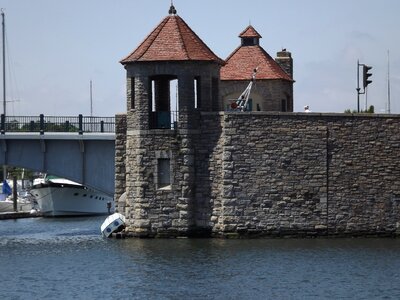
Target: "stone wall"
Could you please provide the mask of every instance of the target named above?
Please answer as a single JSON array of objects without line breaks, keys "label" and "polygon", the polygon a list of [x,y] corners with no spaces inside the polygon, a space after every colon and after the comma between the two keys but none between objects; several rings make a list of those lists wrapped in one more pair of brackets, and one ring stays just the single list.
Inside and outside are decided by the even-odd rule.
[{"label": "stone wall", "polygon": [[118,203],[120,198],[126,189],[126,167],[125,169],[126,161],[126,141],[127,133],[126,114],[118,114],[115,118],[115,132],[116,136],[115,147],[115,195],[114,195],[117,202],[115,206],[119,208],[122,213],[125,209],[125,202]]},{"label": "stone wall", "polygon": [[359,235],[375,234],[380,235],[400,233],[400,116],[345,115],[245,113],[226,113],[222,115],[224,128],[220,142],[222,146],[222,177],[221,210],[218,215],[219,223],[214,224],[213,231],[216,235]]},{"label": "stone wall", "polygon": [[[241,113],[201,112],[199,131],[176,130],[137,132],[128,132],[126,151],[126,189],[129,194],[125,210],[130,223],[127,230],[135,235],[152,236],[169,236],[188,235],[199,232],[217,236],[309,236],[328,235],[332,236],[357,235],[399,235],[400,229],[400,115],[364,115],[249,112]],[[158,190],[154,181],[157,157],[162,147],[171,159],[173,179],[170,190]]]},{"label": "stone wall", "polygon": [[[257,80],[252,89],[251,97],[253,100],[253,111],[257,110],[257,105],[258,103],[261,111],[273,111],[278,112],[282,111],[282,100],[286,100],[286,111],[293,112],[293,83],[288,81],[280,80]],[[220,82],[220,110],[226,110],[226,105],[228,100],[236,99],[245,90],[249,83],[249,81],[229,81],[225,80]]]}]

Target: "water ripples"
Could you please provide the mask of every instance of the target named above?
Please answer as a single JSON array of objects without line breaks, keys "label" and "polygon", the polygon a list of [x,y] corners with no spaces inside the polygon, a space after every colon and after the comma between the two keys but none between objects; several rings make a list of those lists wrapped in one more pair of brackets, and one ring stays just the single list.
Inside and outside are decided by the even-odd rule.
[{"label": "water ripples", "polygon": [[116,298],[141,299],[334,299],[400,299],[400,239],[302,239],[229,240],[207,239],[167,239],[163,240],[145,239],[129,239],[123,240],[105,239],[100,236],[99,227],[104,218],[34,219],[0,222],[0,279],[2,283],[0,290],[0,299],[112,299]]}]

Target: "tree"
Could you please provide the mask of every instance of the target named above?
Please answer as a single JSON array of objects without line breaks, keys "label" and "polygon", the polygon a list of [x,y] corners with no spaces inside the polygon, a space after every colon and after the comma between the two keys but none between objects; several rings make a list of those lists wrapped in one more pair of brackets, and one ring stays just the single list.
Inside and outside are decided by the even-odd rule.
[{"label": "tree", "polygon": [[[371,104],[367,110],[361,110],[359,113],[368,113],[373,114],[374,112],[374,106],[372,105]],[[357,111],[358,110],[352,110],[352,111],[349,109],[347,109],[343,112],[346,113],[351,113],[355,114],[353,113],[358,113]]]}]

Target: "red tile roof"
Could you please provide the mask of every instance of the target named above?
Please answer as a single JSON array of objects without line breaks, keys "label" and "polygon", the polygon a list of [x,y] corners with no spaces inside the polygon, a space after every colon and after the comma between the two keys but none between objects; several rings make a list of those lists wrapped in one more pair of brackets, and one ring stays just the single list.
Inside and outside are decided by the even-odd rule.
[{"label": "red tile roof", "polygon": [[262,37],[250,24],[244,31],[240,33],[239,37],[243,38],[244,37],[253,37],[262,38]]},{"label": "red tile roof", "polygon": [[[226,64],[221,69],[220,76],[221,80],[250,80],[254,69],[258,67],[256,79],[264,80],[275,79],[280,79],[289,81],[293,81],[291,77],[286,73],[270,55],[258,44],[259,43],[249,46],[241,45],[226,59]],[[262,37],[252,26],[248,26],[240,35],[241,38],[254,37]]]},{"label": "red tile roof", "polygon": [[134,51],[125,58],[120,61],[123,64],[139,61],[185,61],[189,60],[194,61],[215,61],[223,65],[223,60],[214,54],[208,47],[191,29],[184,21],[182,18],[176,15],[170,15],[165,18],[161,22]]}]

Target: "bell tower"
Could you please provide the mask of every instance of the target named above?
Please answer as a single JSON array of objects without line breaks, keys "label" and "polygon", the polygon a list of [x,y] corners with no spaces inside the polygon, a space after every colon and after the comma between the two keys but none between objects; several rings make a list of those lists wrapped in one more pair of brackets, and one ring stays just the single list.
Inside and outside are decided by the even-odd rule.
[{"label": "bell tower", "polygon": [[201,112],[218,110],[219,71],[223,61],[217,57],[177,14],[175,7],[171,4],[169,13],[136,49],[121,61],[127,73],[127,125],[125,166],[126,202],[124,213],[128,221],[127,233],[137,236],[158,236],[189,235],[196,232],[195,209],[195,186],[196,176],[195,167],[197,138],[199,133],[199,120]]}]

